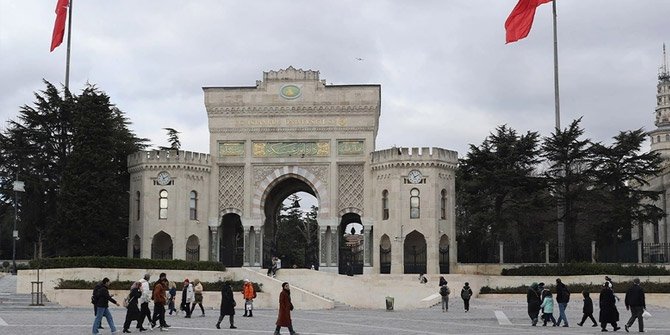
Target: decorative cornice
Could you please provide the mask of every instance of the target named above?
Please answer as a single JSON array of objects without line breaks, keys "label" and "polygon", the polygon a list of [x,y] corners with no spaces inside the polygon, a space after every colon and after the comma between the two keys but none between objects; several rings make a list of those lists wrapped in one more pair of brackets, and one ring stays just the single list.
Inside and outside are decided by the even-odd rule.
[{"label": "decorative cornice", "polygon": [[219,128],[211,128],[209,133],[259,133],[261,132],[266,133],[270,131],[274,133],[282,133],[291,132],[293,133],[300,132],[365,132],[374,130],[374,126],[351,127],[343,126],[345,127],[264,127],[242,128],[231,127]]},{"label": "decorative cornice", "polygon": [[211,169],[210,167],[201,166],[197,166],[182,164],[141,164],[128,168],[129,173],[134,173],[144,171],[154,171],[165,170],[169,171],[182,170],[188,171],[199,172],[210,173]]},{"label": "decorative cornice", "polygon": [[252,116],[277,115],[285,115],[290,112],[293,115],[311,115],[321,113],[328,113],[337,112],[346,113],[346,115],[367,114],[371,112],[376,112],[380,109],[378,105],[303,105],[301,106],[239,106],[217,107],[208,107],[207,112],[210,117],[215,116],[229,116],[233,115]]},{"label": "decorative cornice", "polygon": [[434,168],[449,169],[454,170],[457,168],[457,164],[446,163],[442,162],[410,161],[404,162],[394,162],[381,164],[371,165],[371,171],[378,171],[399,168]]}]

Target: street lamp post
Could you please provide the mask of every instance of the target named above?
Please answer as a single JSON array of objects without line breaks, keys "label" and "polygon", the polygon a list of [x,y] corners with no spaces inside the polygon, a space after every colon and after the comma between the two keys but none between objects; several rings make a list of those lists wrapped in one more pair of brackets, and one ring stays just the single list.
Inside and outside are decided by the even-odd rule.
[{"label": "street lamp post", "polygon": [[23,181],[19,181],[17,175],[17,179],[13,183],[13,189],[15,197],[14,202],[14,222],[12,238],[13,242],[12,262],[13,268],[13,274],[15,275],[17,274],[16,259],[16,242],[19,238],[17,227],[18,217],[18,206],[19,192],[24,192],[25,190]]}]

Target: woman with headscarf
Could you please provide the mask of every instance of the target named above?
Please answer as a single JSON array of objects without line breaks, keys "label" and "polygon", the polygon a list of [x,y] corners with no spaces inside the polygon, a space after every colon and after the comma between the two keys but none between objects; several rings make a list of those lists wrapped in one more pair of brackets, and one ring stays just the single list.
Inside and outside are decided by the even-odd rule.
[{"label": "woman with headscarf", "polygon": [[605,282],[602,289],[600,293],[599,299],[600,309],[599,319],[601,326],[603,332],[607,331],[606,327],[608,323],[612,324],[614,331],[621,329],[616,325],[619,320],[619,314],[615,304],[616,304],[616,299],[610,282]]},{"label": "woman with headscarf", "polygon": [[291,335],[297,335],[297,333],[293,330],[291,316],[290,314],[293,309],[290,296],[290,288],[288,282],[284,282],[282,285],[282,290],[279,296],[279,304],[278,317],[276,323],[276,327],[274,335],[280,335],[280,327],[287,327]]},{"label": "woman with headscarf", "polygon": [[223,286],[221,292],[220,316],[216,324],[216,328],[220,330],[220,324],[223,320],[226,315],[228,315],[230,320],[230,329],[235,329],[238,327],[234,326],[234,318],[235,312],[234,308],[236,305],[233,295],[232,289],[230,285],[226,282]]},{"label": "woman with headscarf", "polygon": [[538,316],[540,309],[541,301],[540,296],[538,292],[538,285],[535,281],[534,283],[532,283],[527,292],[528,314],[532,322],[532,326],[536,326],[538,320]]},{"label": "woman with headscarf", "polygon": [[[140,315],[140,311],[138,305],[138,300],[142,294],[141,291],[141,284],[138,280],[131,285],[130,290],[128,297],[128,302],[127,311],[123,328],[123,333],[130,333],[129,328],[132,321],[139,321]],[[144,331],[141,328],[140,331]]]}]

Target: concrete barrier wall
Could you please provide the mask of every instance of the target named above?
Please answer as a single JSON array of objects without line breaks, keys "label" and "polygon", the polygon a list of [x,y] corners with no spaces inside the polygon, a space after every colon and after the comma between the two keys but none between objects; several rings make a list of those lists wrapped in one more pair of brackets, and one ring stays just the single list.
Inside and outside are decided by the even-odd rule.
[{"label": "concrete barrier wall", "polygon": [[[282,281],[291,283],[292,301],[296,309],[329,309],[334,307],[335,301],[359,308],[384,309],[386,296],[394,297],[396,309],[408,309],[425,308],[439,303],[438,284],[440,275],[428,275],[428,284],[419,284],[417,275],[376,274],[360,275],[352,277],[327,272],[302,269],[283,269],[278,272],[277,278],[267,277],[264,270],[247,268],[231,268],[224,272],[169,270],[165,271],[169,280],[180,282],[185,278],[214,282],[220,280],[241,280],[246,278],[261,285],[263,291],[256,300],[256,308],[277,308]],[[152,275],[151,281],[155,281],[161,271],[157,270],[75,268],[77,269],[50,269],[40,271],[40,280],[44,281],[44,292],[47,298],[64,306],[86,306],[90,304],[90,292],[75,292],[54,289],[60,278],[64,279],[101,280],[104,276],[114,280],[138,280],[147,272]],[[556,276],[501,276],[458,274],[444,275],[449,282],[451,303],[460,302],[460,291],[465,281],[469,282],[476,299],[481,287],[488,286],[493,288],[514,287],[535,282],[555,283]],[[23,270],[18,273],[17,284],[17,293],[31,293],[31,281],[35,281],[37,277],[36,270]],[[591,275],[587,276],[564,276],[560,277],[566,285],[579,284],[600,284],[604,282],[604,275]],[[205,292],[205,305],[218,309],[220,302],[220,292]],[[670,283],[670,276],[641,276],[639,280]],[[630,282],[635,276],[610,276],[616,282]],[[238,308],[242,308],[242,298],[239,292],[234,295],[238,303]],[[122,291],[116,294],[126,294]],[[178,293],[179,300],[182,293]]]},{"label": "concrete barrier wall", "polygon": [[[228,269],[224,272],[216,271],[154,270],[130,269],[70,268],[69,269],[52,269],[40,270],[40,281],[43,281],[43,291],[47,299],[65,306],[85,306],[90,305],[90,290],[56,290],[55,288],[60,279],[67,280],[78,280],[97,281],[107,277],[114,281],[125,281],[138,280],[143,277],[145,273],[151,274],[151,282],[157,280],[160,273],[165,272],[169,281],[181,282],[186,278],[192,280],[197,278],[205,282],[214,282],[222,280],[242,280],[246,278],[261,285],[262,292],[255,301],[255,307],[260,308],[278,308],[278,301],[281,290],[281,281],[260,274],[252,270],[241,268]],[[334,302],[296,287],[290,291],[293,304],[299,309],[326,309],[333,308]],[[17,293],[31,293],[31,281],[37,281],[37,270],[20,270],[17,277]],[[205,292],[204,298],[208,305],[218,310],[220,303],[220,292]],[[235,298],[238,303],[237,308],[243,308],[243,300],[240,292],[235,292]],[[124,296],[128,291],[114,292],[118,296]],[[177,297],[181,300],[181,293],[178,291]]]}]

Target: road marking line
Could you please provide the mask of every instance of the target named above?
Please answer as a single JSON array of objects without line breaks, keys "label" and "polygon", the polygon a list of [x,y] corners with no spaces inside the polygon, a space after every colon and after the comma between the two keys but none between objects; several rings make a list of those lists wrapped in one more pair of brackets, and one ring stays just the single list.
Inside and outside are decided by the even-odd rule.
[{"label": "road marking line", "polygon": [[512,325],[511,321],[510,321],[504,313],[503,311],[499,311],[495,310],[494,313],[498,321],[499,325]]}]

